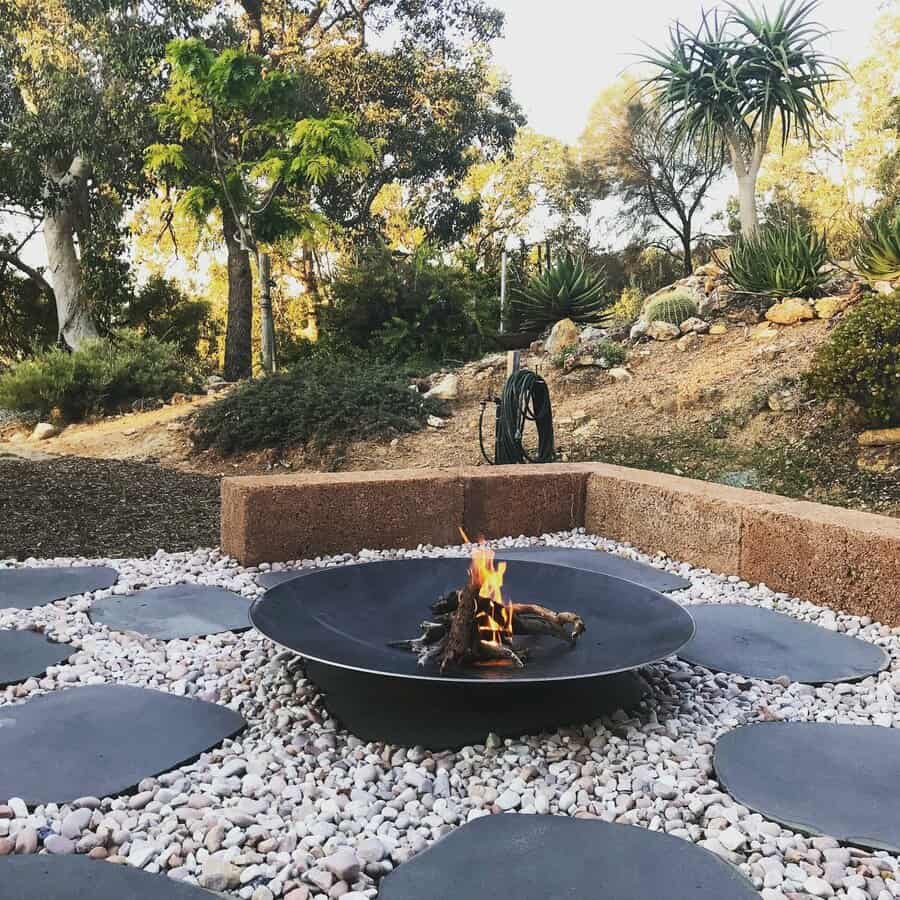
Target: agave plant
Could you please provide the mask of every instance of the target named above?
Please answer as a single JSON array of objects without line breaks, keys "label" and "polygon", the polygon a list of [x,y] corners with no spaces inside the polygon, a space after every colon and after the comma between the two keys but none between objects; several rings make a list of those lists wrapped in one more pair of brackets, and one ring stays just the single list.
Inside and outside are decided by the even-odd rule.
[{"label": "agave plant", "polygon": [[520,290],[512,300],[513,308],[522,327],[527,330],[540,330],[562,319],[569,318],[576,322],[588,324],[600,322],[608,315],[607,311],[613,302],[613,297],[606,292],[606,278],[587,269],[582,260],[576,260],[568,254],[540,276],[533,278],[524,289]]},{"label": "agave plant", "polygon": [[782,224],[767,224],[750,236],[739,238],[725,267],[726,274],[734,287],[743,291],[785,297],[791,296],[810,297],[818,293],[830,276],[821,270],[828,261],[828,251],[824,236],[796,221]]},{"label": "agave plant", "polygon": [[885,209],[871,218],[863,227],[863,235],[855,254],[854,261],[859,272],[869,279],[890,281],[900,277],[900,206],[892,209]]}]

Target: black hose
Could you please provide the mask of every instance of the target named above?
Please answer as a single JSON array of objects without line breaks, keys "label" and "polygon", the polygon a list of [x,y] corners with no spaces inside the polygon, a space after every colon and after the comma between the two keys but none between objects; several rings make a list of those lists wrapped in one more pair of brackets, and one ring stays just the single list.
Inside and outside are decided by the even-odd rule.
[{"label": "black hose", "polygon": [[[486,406],[483,402],[479,428],[479,437],[482,454],[488,463],[498,465],[553,462],[556,458],[551,404],[549,389],[544,379],[529,370],[523,369],[513,374],[507,381],[501,398],[497,401],[497,414],[494,459],[489,458],[484,445],[483,422]],[[526,425],[531,421],[535,422],[538,434],[538,449],[536,455],[529,454],[523,442]]]}]

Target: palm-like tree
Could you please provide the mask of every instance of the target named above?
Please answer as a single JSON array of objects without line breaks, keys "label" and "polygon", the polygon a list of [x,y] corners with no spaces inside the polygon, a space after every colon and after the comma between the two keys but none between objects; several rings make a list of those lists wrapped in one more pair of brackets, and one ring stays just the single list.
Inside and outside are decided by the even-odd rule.
[{"label": "palm-like tree", "polygon": [[742,233],[749,235],[757,229],[756,181],[772,130],[779,125],[782,147],[793,135],[811,144],[817,133],[817,121],[830,116],[827,106],[827,88],[847,72],[845,66],[819,48],[828,31],[811,18],[820,0],[784,0],[773,17],[749,4],[749,12],[730,2],[724,10],[705,11],[696,32],[677,21],[669,29],[669,44],[641,57],[654,69],[642,86],[659,110],[664,123],[675,127],[679,139],[697,144],[711,154],[727,151],[738,181]]}]

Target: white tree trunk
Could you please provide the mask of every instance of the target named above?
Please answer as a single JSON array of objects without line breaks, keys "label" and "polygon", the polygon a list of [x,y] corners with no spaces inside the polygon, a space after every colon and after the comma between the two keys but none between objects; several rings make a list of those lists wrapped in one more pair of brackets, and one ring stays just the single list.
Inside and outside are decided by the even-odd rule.
[{"label": "white tree trunk", "polygon": [[43,221],[43,231],[48,263],[48,276],[53,288],[57,308],[59,336],[71,349],[76,349],[84,340],[98,336],[98,332],[81,298],[82,273],[80,260],[75,247],[78,202],[77,179],[83,177],[83,164],[77,159],[65,173],[56,173],[52,176],[59,186],[71,188],[60,202],[48,211]]},{"label": "white tree trunk", "polygon": [[759,224],[756,203],[756,185],[758,170],[752,170],[737,175],[741,231],[742,235],[746,237],[752,235],[757,229]]}]

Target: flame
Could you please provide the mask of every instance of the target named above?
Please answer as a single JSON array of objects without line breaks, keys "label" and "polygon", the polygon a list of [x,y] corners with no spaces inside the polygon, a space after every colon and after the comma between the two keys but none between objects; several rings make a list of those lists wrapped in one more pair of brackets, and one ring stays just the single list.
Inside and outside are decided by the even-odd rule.
[{"label": "flame", "polygon": [[[513,633],[513,610],[505,601],[502,594],[502,589],[507,563],[502,561],[495,565],[495,553],[481,538],[473,551],[469,572],[470,584],[478,589],[478,596],[481,601],[475,619],[482,640],[489,643],[501,644],[512,639]],[[471,543],[463,530],[459,529],[466,543]]]}]

